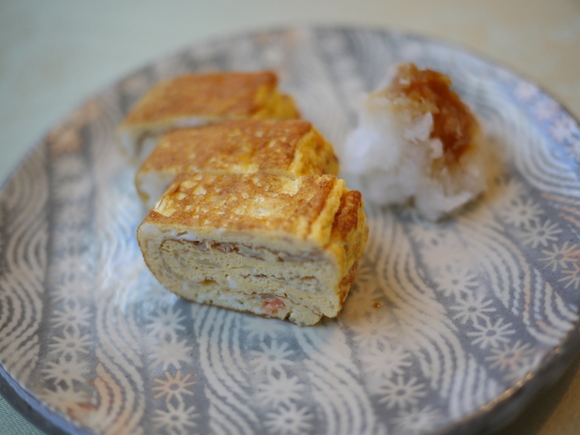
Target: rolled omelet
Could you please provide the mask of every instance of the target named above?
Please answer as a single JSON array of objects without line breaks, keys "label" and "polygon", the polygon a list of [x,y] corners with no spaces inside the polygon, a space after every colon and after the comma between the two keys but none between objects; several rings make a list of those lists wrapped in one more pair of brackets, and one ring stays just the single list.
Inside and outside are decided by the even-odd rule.
[{"label": "rolled omelet", "polygon": [[368,236],[362,197],[358,191],[348,191],[343,180],[327,174],[298,177],[294,178],[264,173],[215,175],[199,173],[189,174],[179,174],[139,227],[137,236],[146,264],[162,285],[182,298],[191,301],[278,319],[285,319],[299,325],[313,325],[323,317],[335,317],[340,311],[351,286]]},{"label": "rolled omelet", "polygon": [[120,147],[133,163],[140,165],[153,149],[159,138],[164,132],[176,128],[205,125],[231,119],[296,119],[301,117],[291,96],[279,92],[277,75],[269,70],[258,72],[218,72],[185,75],[161,82],[149,90],[130,112],[118,128],[117,134]]},{"label": "rolled omelet", "polygon": [[228,121],[208,126],[173,130],[165,134],[136,174],[135,181],[137,192],[147,208],[151,208],[159,198],[177,174],[187,172],[203,172],[212,174],[265,172],[272,174],[292,176],[332,174],[337,175],[339,167],[332,145],[306,120],[287,120],[283,121],[247,119],[247,120]]}]

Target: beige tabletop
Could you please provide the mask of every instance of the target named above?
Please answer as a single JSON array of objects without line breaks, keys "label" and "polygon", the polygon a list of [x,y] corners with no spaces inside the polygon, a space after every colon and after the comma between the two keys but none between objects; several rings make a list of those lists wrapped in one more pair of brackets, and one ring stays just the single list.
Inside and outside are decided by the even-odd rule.
[{"label": "beige tabletop", "polygon": [[[105,87],[119,77],[161,55],[213,37],[269,28],[325,24],[367,26],[413,32],[464,46],[502,63],[538,83],[569,109],[576,118],[580,118],[580,0],[357,0],[275,0],[226,0],[104,1],[93,2],[65,1],[4,0],[0,4],[0,182],[4,183],[33,144],[65,115],[88,96]],[[546,435],[580,433],[580,359],[577,359],[558,383],[539,394],[517,419],[498,433]],[[38,433],[0,400],[0,432],[10,435]]]}]

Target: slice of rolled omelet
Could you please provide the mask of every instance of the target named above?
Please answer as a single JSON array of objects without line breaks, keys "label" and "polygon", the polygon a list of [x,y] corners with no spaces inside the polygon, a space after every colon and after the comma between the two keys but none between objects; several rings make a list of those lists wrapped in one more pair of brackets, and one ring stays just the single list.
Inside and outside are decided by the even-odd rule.
[{"label": "slice of rolled omelet", "polygon": [[291,96],[279,92],[277,75],[269,70],[258,72],[216,72],[201,74],[190,74],[177,77],[160,83],[151,88],[135,106],[120,125],[117,132],[119,145],[131,161],[138,165],[148,156],[162,134],[170,129],[192,126],[199,126],[231,119],[251,118],[256,119],[296,119],[301,117]]},{"label": "slice of rolled omelet", "polygon": [[293,176],[331,174],[335,176],[338,172],[338,161],[332,146],[307,120],[291,120],[281,121],[248,119],[220,123],[203,127],[179,129],[168,132],[160,139],[159,143],[136,174],[135,183],[140,197],[147,208],[151,208],[159,198],[177,174],[185,172],[202,172],[215,174],[264,172],[274,174]]},{"label": "slice of rolled omelet", "polygon": [[138,240],[146,263],[161,284],[174,293],[188,300],[268,317],[288,320],[299,325],[313,325],[324,316],[332,318],[339,313],[355,277],[358,263],[368,236],[362,198],[358,191],[348,191],[343,181],[331,175],[307,176],[293,178],[264,173],[216,175],[198,174],[179,174],[138,228]]}]

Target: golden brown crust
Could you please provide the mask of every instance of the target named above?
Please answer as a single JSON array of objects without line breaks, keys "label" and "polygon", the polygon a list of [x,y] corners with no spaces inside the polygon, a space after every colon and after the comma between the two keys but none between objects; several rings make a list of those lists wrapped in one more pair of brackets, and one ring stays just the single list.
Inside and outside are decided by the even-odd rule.
[{"label": "golden brown crust", "polygon": [[[247,118],[256,115],[275,99],[277,91],[277,76],[272,72],[266,71],[252,73],[238,72],[216,72],[204,74],[189,74],[159,83],[150,90],[129,114],[123,123],[125,126],[158,122],[163,119],[186,117],[191,115],[214,118]],[[286,105],[294,102],[278,99]]]},{"label": "golden brown crust", "polygon": [[[309,122],[301,120],[275,121],[269,120],[240,120],[238,121],[228,121],[218,124],[195,128],[187,128],[171,131],[162,137],[158,145],[143,165],[141,171],[170,170],[177,172],[221,171],[240,172],[287,172],[295,157],[300,140],[309,132],[313,130]],[[314,168],[311,173],[323,173],[323,168]],[[311,164],[322,166],[318,161]]]},{"label": "golden brown crust", "polygon": [[[169,225],[186,228],[205,227],[220,228],[228,230],[250,230],[285,233],[304,239],[311,237],[322,239],[330,235],[330,227],[339,204],[334,205],[329,203],[334,201],[339,202],[344,190],[344,182],[330,175],[314,176],[305,176],[294,179],[261,173],[248,175],[236,174],[227,175],[179,174],[152,211],[150,211],[145,221],[160,225]],[[327,221],[331,224],[325,229]]]},{"label": "golden brown crust", "polygon": [[340,205],[335,216],[331,234],[331,242],[329,249],[333,250],[338,259],[342,259],[344,269],[349,271],[343,278],[340,285],[340,289],[343,302],[355,278],[359,260],[362,256],[368,237],[368,228],[366,222],[366,218],[363,207],[364,203],[361,193],[357,191],[347,191],[342,195]]},{"label": "golden brown crust", "polygon": [[342,308],[350,290],[356,278],[356,274],[358,269],[358,265],[359,261],[357,259],[348,270],[348,271],[343,277],[339,285],[339,292],[340,308],[337,314]]},{"label": "golden brown crust", "polygon": [[352,231],[352,229],[357,227],[359,219],[359,210],[361,210],[363,206],[363,201],[361,193],[358,191],[348,191],[342,196],[339,210],[337,212],[333,226],[332,235],[338,239],[345,239],[348,234]]},{"label": "golden brown crust", "polygon": [[339,163],[333,147],[316,129],[312,128],[308,135],[305,135],[297,146],[297,152],[294,162],[290,168],[290,172],[300,175],[307,175],[329,173],[327,174],[337,175],[339,171]]}]

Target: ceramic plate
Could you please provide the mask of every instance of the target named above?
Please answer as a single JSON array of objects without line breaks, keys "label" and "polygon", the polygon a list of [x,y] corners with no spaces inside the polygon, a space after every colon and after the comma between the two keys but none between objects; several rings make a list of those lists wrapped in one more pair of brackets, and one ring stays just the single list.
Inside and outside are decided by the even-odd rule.
[{"label": "ceramic plate", "polygon": [[[67,433],[140,434],[216,433],[247,434],[411,434],[486,431],[514,415],[539,387],[561,372],[577,344],[580,297],[580,139],[578,123],[557,103],[532,83],[470,53],[425,39],[386,31],[338,28],[311,28],[266,32],[199,44],[150,64],[85,102],[35,147],[0,194],[0,355],[3,390],[47,427]],[[355,105],[361,93],[375,88],[391,64],[407,60],[450,74],[459,92],[481,118],[489,141],[501,148],[506,161],[485,196],[451,219],[438,224],[422,221],[412,210],[367,208],[371,234],[356,283],[340,317],[310,328],[184,302],[163,290],[144,266],[134,233],[144,214],[132,185],[133,172],[114,144],[114,128],[140,96],[158,80],[190,71],[273,69],[279,73],[281,88],[295,96],[303,114],[340,150],[348,131],[356,125]]]}]

